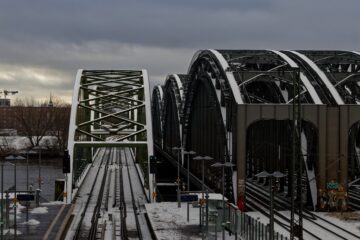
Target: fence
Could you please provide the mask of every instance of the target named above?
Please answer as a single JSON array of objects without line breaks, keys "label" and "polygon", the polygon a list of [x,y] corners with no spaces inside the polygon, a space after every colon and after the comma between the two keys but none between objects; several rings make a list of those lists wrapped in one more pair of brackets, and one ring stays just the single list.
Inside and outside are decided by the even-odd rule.
[{"label": "fence", "polygon": [[[218,201],[216,207],[209,205],[208,223],[208,227],[206,233],[207,239],[217,239],[222,231],[223,227],[225,228],[227,234],[232,234],[234,239],[255,240],[270,240],[270,229],[269,224],[265,224],[241,211],[233,204],[225,204],[225,212],[222,208],[222,201]],[[286,240],[289,238],[275,231],[274,234],[274,240]],[[205,218],[206,211],[204,207],[203,209],[202,220],[205,231],[206,222]],[[224,220],[223,217],[223,211],[225,213]]]}]

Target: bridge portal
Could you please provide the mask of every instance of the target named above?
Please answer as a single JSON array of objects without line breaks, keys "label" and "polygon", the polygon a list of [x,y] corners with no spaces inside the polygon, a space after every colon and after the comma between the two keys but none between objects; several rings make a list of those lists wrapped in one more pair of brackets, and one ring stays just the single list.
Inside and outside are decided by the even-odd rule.
[{"label": "bridge portal", "polygon": [[149,156],[153,155],[153,143],[150,101],[150,94],[148,76],[146,70],[79,70],[76,77],[73,95],[69,133],[68,147],[70,158],[70,172],[66,176],[66,202],[70,203],[76,193],[92,163],[94,155],[99,147],[130,147],[135,154],[136,163],[138,163],[144,173],[147,192],[149,199],[153,199],[152,194],[155,190],[154,175],[149,173],[150,168]]}]

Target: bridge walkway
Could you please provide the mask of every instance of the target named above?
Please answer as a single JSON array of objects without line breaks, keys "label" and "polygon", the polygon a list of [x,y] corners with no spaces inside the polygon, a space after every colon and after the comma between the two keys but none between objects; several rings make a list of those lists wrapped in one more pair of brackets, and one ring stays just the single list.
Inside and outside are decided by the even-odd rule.
[{"label": "bridge walkway", "polygon": [[140,175],[137,170],[133,152],[128,148],[100,148],[95,157],[94,161],[87,174],[73,201],[74,207],[72,213],[73,217],[70,225],[69,225],[65,239],[88,239],[93,237],[97,239],[122,239],[127,238],[152,239],[151,232],[146,219],[145,203],[148,203],[141,179]]}]

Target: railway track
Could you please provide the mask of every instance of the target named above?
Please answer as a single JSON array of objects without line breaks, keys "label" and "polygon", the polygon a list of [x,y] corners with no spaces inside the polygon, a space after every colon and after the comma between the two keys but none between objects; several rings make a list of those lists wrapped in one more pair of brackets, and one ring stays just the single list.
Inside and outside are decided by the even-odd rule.
[{"label": "railway track", "polygon": [[348,192],[348,205],[354,210],[360,210],[360,191],[356,190],[349,189]]},{"label": "railway track", "polygon": [[[84,239],[96,239],[97,221],[101,204],[102,194],[104,190],[104,187],[106,179],[107,167],[109,162],[111,151],[110,149],[104,149],[104,153],[101,159],[93,164],[99,164],[93,184],[89,193],[89,196],[83,209],[81,213],[81,217],[79,222],[75,233],[74,238],[79,240]],[[92,212],[91,223],[90,228],[84,223],[85,219],[88,215],[89,212]],[[89,206],[95,203],[95,207],[91,210]],[[101,183],[99,187],[99,180],[101,180]]]},{"label": "railway track", "polygon": [[[264,196],[262,191],[259,191],[259,189],[248,187],[247,191],[247,196],[250,196],[250,200],[254,202],[256,202],[256,207],[255,205],[256,210],[260,212],[269,218],[270,216],[268,208],[269,209],[270,208],[268,199],[265,194],[265,196]],[[283,214],[278,211],[274,211],[274,222],[280,226],[288,232],[290,232],[290,218],[287,216]],[[312,232],[305,229],[304,230],[304,239],[317,239],[319,240],[323,238],[318,237],[313,233]],[[275,205],[274,208],[276,209]]]},{"label": "railway track", "polygon": [[[121,200],[125,202],[124,204],[127,208],[127,214],[131,219],[127,220],[132,222],[132,226],[128,226],[128,230],[127,228],[126,231],[127,236],[125,237],[130,237],[134,238],[143,239],[141,229],[139,222],[138,211],[139,213],[138,208],[136,204],[134,192],[133,187],[132,178],[130,173],[130,169],[129,158],[131,157],[130,152],[130,150],[127,151],[123,150],[120,152],[122,152],[120,160],[121,165],[120,169],[122,169],[127,181],[128,181],[128,188],[126,192],[131,194],[124,195],[124,196],[125,197]],[[120,191],[124,191],[124,184],[123,186],[122,184],[123,189]],[[135,230],[134,227],[134,222],[135,224]]]},{"label": "railway track", "polygon": [[126,239],[128,238],[126,222],[127,213],[126,210],[126,206],[124,190],[123,171],[123,166],[121,156],[119,153],[119,173],[120,183],[119,188],[120,194],[119,201],[120,217],[120,221],[121,225],[120,230],[121,239]]},{"label": "railway track", "polygon": [[[304,232],[314,239],[323,239],[317,235],[320,231],[327,236],[332,235],[333,239],[342,239],[346,240],[355,239],[360,239],[360,236],[355,234],[348,230],[343,228],[332,222],[305,209],[303,212],[303,220]],[[262,212],[266,209],[268,212],[269,206],[266,202],[269,202],[269,195],[268,190],[248,181],[247,186],[252,200],[256,201],[264,206]],[[274,197],[274,207],[280,210],[290,209],[290,204],[284,199],[278,196]],[[287,223],[278,224],[285,228],[282,224],[290,225],[290,221],[289,217],[279,212],[275,211],[275,215],[283,220],[286,220]],[[310,232],[305,228],[318,229]],[[269,217],[268,213],[264,214]]]},{"label": "railway track", "polygon": [[134,154],[130,148],[114,148],[100,148],[81,186],[78,190],[73,213],[73,219],[70,224],[68,233],[65,239],[84,239],[88,240],[103,239],[119,240],[122,239],[152,239],[150,229],[146,220],[146,216],[145,205],[148,201],[144,190],[142,186],[139,174],[136,168]]}]

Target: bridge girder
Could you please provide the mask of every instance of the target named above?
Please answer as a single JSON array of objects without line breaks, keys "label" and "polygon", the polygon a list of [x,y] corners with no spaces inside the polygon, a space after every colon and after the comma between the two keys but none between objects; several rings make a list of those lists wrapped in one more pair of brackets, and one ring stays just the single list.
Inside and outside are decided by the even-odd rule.
[{"label": "bridge girder", "polygon": [[[329,123],[334,120],[335,115],[339,113],[339,118],[346,119],[342,115],[350,109],[345,106],[338,111],[333,109],[348,102],[340,90],[351,92],[353,102],[357,100],[357,90],[350,91],[343,86],[345,82],[352,85],[352,89],[356,89],[360,82],[358,76],[360,54],[356,52],[304,51],[248,50],[201,50],[194,55],[187,74],[188,78],[183,84],[185,91],[185,96],[182,103],[172,107],[174,112],[179,112],[182,117],[179,124],[182,128],[182,145],[188,150],[198,150],[200,154],[205,154],[216,158],[216,161],[231,161],[237,165],[236,174],[237,181],[231,184],[232,176],[228,171],[227,196],[231,200],[232,185],[238,197],[245,191],[245,180],[249,173],[244,161],[246,162],[249,143],[239,142],[239,136],[247,133],[249,126],[242,128],[238,122],[246,116],[239,116],[238,106],[247,105],[259,106],[260,116],[264,104],[276,105],[272,111],[282,111],[281,106],[292,103],[293,97],[293,79],[299,77],[300,99],[302,104],[318,106],[320,113],[311,113],[330,117]],[[355,114],[351,117],[352,126],[342,124],[344,122],[336,122],[337,130],[340,126],[348,128],[337,135],[333,132],[326,132],[327,136],[342,137],[338,142],[329,140],[327,144],[323,136],[319,136],[317,127],[328,124],[324,121],[314,124],[304,124],[304,132],[309,153],[318,159],[311,168],[315,168],[316,179],[321,178],[318,182],[318,188],[323,188],[327,178],[329,165],[345,151],[345,146],[353,144],[344,139],[347,131],[354,135],[348,138],[356,139],[359,134],[359,125],[355,120],[360,117]],[[346,167],[348,161],[342,161],[339,179],[344,185],[347,179]],[[202,151],[201,144],[210,138],[217,138],[213,142],[214,146],[210,146],[208,151]],[[213,115],[206,113],[205,109],[211,105],[215,108]],[[336,144],[341,144],[341,153],[334,151]],[[198,135],[198,145],[194,144],[193,135]],[[196,118],[200,118],[204,126],[196,123]],[[287,111],[288,120],[291,120],[291,111]],[[290,122],[285,122],[285,128],[291,127]],[[329,110],[321,110],[325,105],[329,106]],[[206,118],[210,116],[215,118],[207,122]],[[206,128],[207,132],[201,132],[202,127]],[[212,174],[207,173],[208,178],[213,178]],[[163,99],[163,105],[167,104],[167,100]],[[206,171],[216,171],[207,167]],[[246,142],[246,136],[241,140]],[[218,153],[212,152],[217,148]],[[163,112],[164,119],[167,113]],[[328,148],[329,153],[323,149]],[[317,62],[321,58],[321,64]],[[287,118],[283,116],[281,121]],[[215,125],[220,127],[209,127]],[[329,129],[323,131],[334,131]],[[194,129],[194,124],[198,124]],[[359,145],[360,140],[356,140]],[[334,68],[335,63],[338,67]],[[164,145],[168,144],[165,140]],[[166,84],[170,85],[167,80]]]},{"label": "bridge girder", "polygon": [[[154,190],[154,176],[149,173],[149,161],[148,157],[153,154],[153,143],[149,84],[147,70],[78,70],[75,82],[72,104],[69,133],[68,146],[70,158],[70,172],[67,176],[66,181],[66,189],[67,195],[66,202],[70,203],[82,178],[78,173],[84,171],[79,166],[91,163],[94,150],[99,147],[129,147],[136,148],[136,160],[147,174],[144,174],[148,181],[149,199],[152,199],[151,194]],[[85,164],[82,160],[85,157]]]},{"label": "bridge girder", "polygon": [[164,92],[163,87],[158,85],[153,89],[151,103],[152,112],[152,116],[154,143],[158,145],[162,148],[163,146],[163,124],[162,126],[163,120],[163,104]]}]

